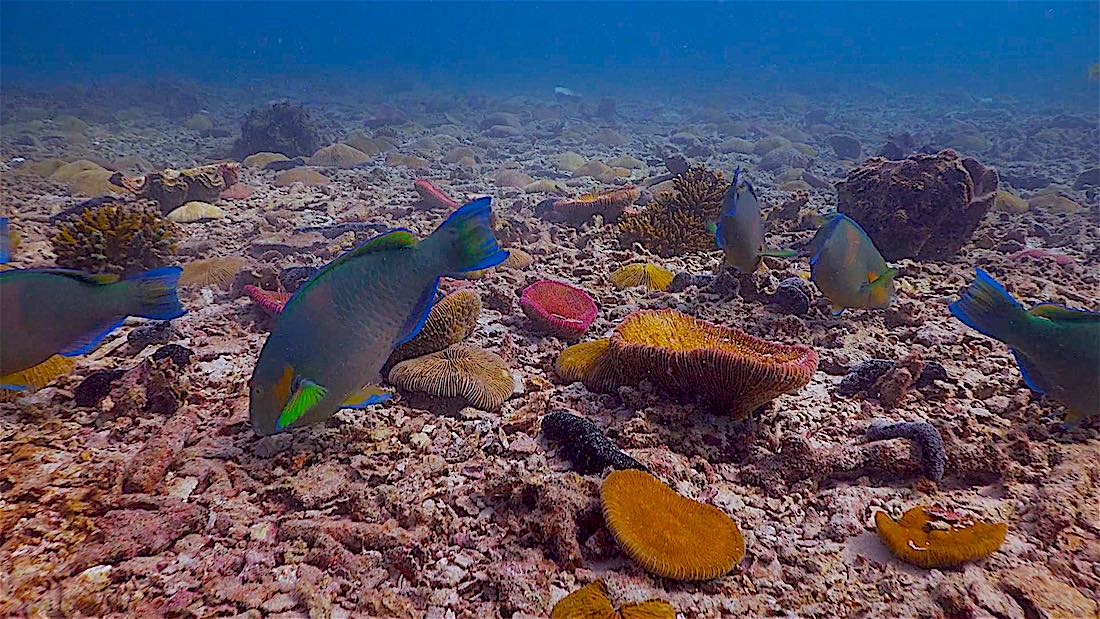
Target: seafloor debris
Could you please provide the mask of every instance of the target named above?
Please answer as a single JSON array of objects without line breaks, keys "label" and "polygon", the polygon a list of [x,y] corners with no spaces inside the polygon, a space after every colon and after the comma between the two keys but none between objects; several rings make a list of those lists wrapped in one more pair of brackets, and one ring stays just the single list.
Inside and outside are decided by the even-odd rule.
[{"label": "seafloor debris", "polygon": [[680,580],[706,580],[724,575],[740,562],[745,553],[744,540],[737,526],[730,517],[716,507],[683,497],[647,472],[632,469],[611,472],[601,485],[601,501],[607,526],[622,549],[649,572],[665,577]]},{"label": "seafloor debris", "polygon": [[420,332],[410,340],[393,351],[384,367],[388,367],[405,360],[437,352],[462,341],[473,332],[482,309],[480,298],[476,292],[469,290],[460,290],[446,296],[432,307]]},{"label": "seafloor debris", "polygon": [[624,604],[616,610],[611,604],[606,583],[603,579],[599,579],[563,597],[551,611],[550,619],[676,619],[675,609],[667,601],[656,599]]},{"label": "seafloor debris", "polygon": [[784,314],[793,315],[806,315],[809,311],[811,300],[810,287],[806,281],[800,277],[792,277],[781,280],[774,293],[768,297],[768,302]]},{"label": "seafloor debris", "polygon": [[126,276],[164,265],[170,261],[176,250],[176,227],[145,202],[110,202],[86,209],[76,218],[59,222],[56,234],[50,238],[58,266],[94,273],[106,273]]},{"label": "seafloor debris", "polygon": [[641,187],[630,186],[580,195],[574,198],[550,197],[536,205],[536,213],[549,220],[569,223],[577,225],[587,222],[595,215],[600,215],[605,222],[614,222],[637,200],[641,192]]},{"label": "seafloor debris", "polygon": [[817,354],[805,345],[786,345],[760,339],[733,328],[711,324],[674,310],[640,310],[626,317],[616,328],[601,355],[602,344],[585,343],[565,349],[557,364],[563,371],[562,378],[569,379],[578,375],[590,390],[603,391],[615,384],[635,384],[645,379],[677,396],[700,399],[717,409],[738,418],[743,417],[782,394],[797,390],[807,384],[817,368]]},{"label": "seafloor debris", "polygon": [[414,182],[414,189],[419,197],[416,206],[422,209],[442,209],[449,212],[459,207],[459,203],[446,195],[429,181],[425,179],[416,179]]},{"label": "seafloor debris", "polygon": [[521,293],[520,304],[523,311],[538,328],[550,334],[569,339],[578,338],[584,334],[596,318],[598,310],[594,301],[588,293],[577,287],[563,282],[551,280],[540,280],[525,288]]},{"label": "seafloor debris", "polygon": [[101,418],[112,419],[124,416],[133,418],[153,413],[170,415],[176,412],[182,405],[187,395],[185,385],[181,380],[180,370],[171,359],[145,359],[111,382],[110,394],[112,405]]},{"label": "seafloor debris", "polygon": [[127,344],[138,351],[142,350],[146,347],[155,344],[164,344],[179,336],[170,320],[151,322],[140,326],[130,331],[126,338]]},{"label": "seafloor debris", "polygon": [[433,396],[448,398],[460,398],[475,408],[488,411],[497,410],[515,391],[515,381],[507,365],[501,357],[495,353],[474,346],[458,343],[438,352],[406,360],[396,364],[389,372],[389,382],[400,388]]},{"label": "seafloor debris", "polygon": [[994,553],[1004,541],[1007,529],[1006,523],[992,523],[974,519],[948,510],[927,509],[922,506],[915,506],[904,513],[901,519],[895,520],[883,511],[875,512],[875,524],[880,539],[897,557],[911,564],[927,568],[956,567],[967,562],[983,559]]},{"label": "seafloor debris", "polygon": [[640,212],[623,215],[618,225],[621,244],[625,247],[635,243],[662,257],[666,257],[714,249],[714,238],[707,228],[708,224],[717,220],[722,196],[729,184],[723,175],[700,167],[693,167],[673,178],[675,191],[658,194],[654,202]]},{"label": "seafloor debris", "polygon": [[221,193],[237,182],[238,171],[236,162],[227,162],[207,165],[183,170],[169,169],[139,177],[127,177],[118,172],[111,177],[111,182],[141,197],[156,201],[162,213],[169,213],[190,202],[202,202],[207,203],[216,201]]},{"label": "seafloor debris", "polygon": [[186,412],[181,412],[168,419],[164,425],[152,438],[148,440],[128,462],[124,472],[122,488],[125,493],[152,493],[156,487],[164,478],[175,459],[194,430],[197,422],[193,414]]},{"label": "seafloor debris", "polygon": [[[874,387],[879,379],[898,365],[897,361],[886,359],[872,359],[858,363],[849,369],[847,373],[836,388],[836,393],[843,396],[850,397],[862,392],[870,392]],[[911,385],[918,389],[930,385],[937,380],[945,381],[949,378],[946,370],[943,365],[935,361],[923,361],[923,367],[919,369],[917,378]]]},{"label": "seafloor debris", "polygon": [[279,102],[266,107],[255,108],[249,112],[242,123],[240,136],[233,147],[234,155],[239,158],[263,151],[283,154],[289,157],[304,156],[312,156],[320,147],[321,139],[315,123],[307,109],[289,102]]},{"label": "seafloor debris", "polygon": [[559,444],[558,454],[570,461],[582,475],[599,472],[608,466],[618,469],[638,469],[645,470],[644,466],[617,448],[594,423],[582,417],[561,411],[557,411],[544,416],[541,426],[543,433],[550,439]]},{"label": "seafloor debris", "polygon": [[869,442],[899,438],[905,438],[919,447],[926,474],[929,478],[935,481],[941,480],[945,471],[946,455],[942,438],[935,426],[925,421],[901,422],[890,422],[886,420],[876,419],[871,423],[865,434],[865,439]]},{"label": "seafloor debris", "polygon": [[211,286],[221,288],[226,288],[232,283],[237,274],[244,266],[246,262],[243,258],[236,256],[221,256],[191,261],[183,265],[179,282],[179,286],[189,286],[202,287]]},{"label": "seafloor debris", "polygon": [[998,186],[998,173],[971,158],[964,158],[949,149],[936,154],[918,154],[899,161],[871,158],[849,173],[847,179],[837,185],[839,211],[855,220],[873,240],[888,261],[910,258],[921,260],[949,260],[969,240],[982,219],[993,204]]},{"label": "seafloor debris", "polygon": [[617,288],[622,289],[641,286],[654,290],[663,291],[667,290],[673,281],[673,273],[657,265],[649,263],[632,263],[618,269],[610,275],[610,280]]}]

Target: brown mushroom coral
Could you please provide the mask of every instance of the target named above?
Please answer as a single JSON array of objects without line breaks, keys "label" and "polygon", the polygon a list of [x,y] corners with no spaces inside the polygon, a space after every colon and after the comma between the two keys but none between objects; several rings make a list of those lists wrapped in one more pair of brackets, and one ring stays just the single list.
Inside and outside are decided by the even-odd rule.
[{"label": "brown mushroom coral", "polygon": [[560,600],[551,611],[550,619],[675,619],[676,613],[672,605],[663,600],[655,599],[642,602],[625,604],[616,611],[610,602],[606,581],[599,579],[569,594]]},{"label": "brown mushroom coral", "polygon": [[442,351],[403,361],[395,365],[389,372],[389,382],[400,388],[439,397],[458,397],[474,408],[491,411],[496,410],[514,393],[514,379],[504,360],[498,354],[462,343],[453,345]]},{"label": "brown mushroom coral", "polygon": [[440,351],[463,340],[475,329],[482,307],[480,299],[476,292],[469,290],[461,290],[446,296],[432,307],[421,330],[410,340],[393,351],[386,364],[391,365],[409,359]]},{"label": "brown mushroom coral", "polygon": [[599,192],[589,193],[573,198],[551,198],[542,202],[537,209],[539,213],[554,221],[560,221],[578,224],[586,222],[598,213],[607,221],[615,221],[640,196],[641,188],[633,186],[628,186]]},{"label": "brown mushroom coral", "polygon": [[714,506],[697,502],[680,495],[649,473],[635,469],[610,472],[601,487],[601,501],[606,523],[621,548],[648,571],[657,575],[678,580],[706,580],[724,575],[740,562],[745,553],[744,540],[737,526],[729,516]]},{"label": "brown mushroom coral", "polygon": [[881,511],[875,513],[875,524],[880,539],[896,556],[906,562],[925,568],[938,568],[955,567],[967,562],[986,558],[998,550],[1005,538],[1007,527],[1005,523],[991,523],[977,520],[944,510],[928,510],[921,506],[910,508],[898,521]]}]

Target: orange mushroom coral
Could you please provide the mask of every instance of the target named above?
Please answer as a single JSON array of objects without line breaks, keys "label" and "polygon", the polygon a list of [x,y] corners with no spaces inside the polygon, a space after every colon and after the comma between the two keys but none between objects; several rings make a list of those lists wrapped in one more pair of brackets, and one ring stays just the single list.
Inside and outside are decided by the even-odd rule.
[{"label": "orange mushroom coral", "polygon": [[998,550],[1005,538],[1007,527],[1005,523],[991,523],[977,520],[953,513],[925,509],[922,505],[909,509],[898,521],[881,511],[875,513],[875,524],[880,539],[896,556],[906,562],[925,568],[955,567],[967,562],[986,558]]},{"label": "orange mushroom coral", "polygon": [[569,594],[560,600],[551,611],[551,619],[675,619],[676,613],[671,604],[663,600],[655,599],[637,603],[624,604],[616,611],[610,601],[606,584],[603,579],[599,579]]}]

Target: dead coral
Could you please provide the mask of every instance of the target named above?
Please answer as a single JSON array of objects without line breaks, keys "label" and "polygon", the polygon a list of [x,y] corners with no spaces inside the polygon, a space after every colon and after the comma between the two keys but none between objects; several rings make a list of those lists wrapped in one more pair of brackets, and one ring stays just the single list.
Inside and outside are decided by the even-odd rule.
[{"label": "dead coral", "polygon": [[1004,523],[988,523],[943,510],[927,510],[920,505],[907,511],[900,519],[896,521],[884,512],[875,512],[875,522],[878,533],[884,544],[899,558],[914,565],[927,568],[955,567],[967,562],[986,558],[995,552],[1003,543],[1007,528]]},{"label": "dead coral", "polygon": [[619,223],[620,241],[626,247],[636,242],[661,257],[667,257],[715,249],[713,235],[706,229],[709,223],[717,220],[722,196],[729,184],[723,175],[700,167],[693,167],[673,179],[675,191],[658,194],[655,202],[639,213],[624,214]]},{"label": "dead coral", "polygon": [[250,111],[242,123],[240,136],[234,145],[234,156],[241,158],[263,151],[281,153],[289,157],[310,156],[320,149],[321,140],[316,124],[307,109],[289,102],[279,102],[265,108],[257,108]]},{"label": "dead coral", "polygon": [[111,182],[118,186],[123,187],[141,197],[151,199],[158,204],[162,213],[168,213],[190,202],[203,202],[208,203],[216,201],[222,192],[237,182],[239,165],[233,162],[206,165],[183,170],[169,169],[139,177],[125,177],[120,172],[111,177]]},{"label": "dead coral", "polygon": [[162,216],[146,202],[109,202],[82,210],[78,217],[61,223],[51,241],[58,266],[94,273],[107,273],[125,276],[164,265],[172,258],[176,248],[176,230],[174,224]]}]

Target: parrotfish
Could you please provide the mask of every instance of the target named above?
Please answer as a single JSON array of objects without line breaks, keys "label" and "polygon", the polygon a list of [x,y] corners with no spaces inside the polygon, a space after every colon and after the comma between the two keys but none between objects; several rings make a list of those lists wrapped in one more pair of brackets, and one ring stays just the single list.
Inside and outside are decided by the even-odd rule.
[{"label": "parrotfish", "polygon": [[430,235],[419,242],[409,230],[399,229],[379,235],[328,264],[308,281],[287,302],[262,350],[250,381],[250,420],[256,434],[267,435],[327,419],[342,408],[361,408],[384,401],[390,396],[380,388],[381,369],[393,349],[415,336],[424,325],[441,277],[494,267],[507,257],[507,252],[499,248],[490,227],[490,198],[484,197],[460,207]]},{"label": "parrotfish", "polygon": [[91,351],[129,315],[167,321],[185,314],[177,296],[176,286],[181,271],[180,267],[164,267],[121,281],[114,275],[93,275],[74,270],[58,269],[19,269],[0,272],[0,378],[0,387],[21,390],[28,385],[5,381],[8,376],[36,366],[59,354],[68,357],[81,355]]},{"label": "parrotfish", "polygon": [[764,242],[764,228],[759,201],[751,184],[743,175],[741,169],[737,168],[734,173],[732,183],[723,196],[720,215],[714,229],[718,246],[724,251],[724,257],[720,269],[732,267],[743,273],[753,273],[760,267],[763,256],[789,257],[797,254],[792,251],[766,249]]},{"label": "parrotfish", "polygon": [[1066,424],[1075,424],[1083,418],[1100,414],[1100,313],[1048,303],[1040,304],[1027,310],[986,272],[978,268],[975,280],[949,308],[953,315],[972,329],[1008,345],[1015,358],[1025,383],[1032,391],[1044,394],[1067,408]]},{"label": "parrotfish", "polygon": [[884,309],[892,302],[895,292],[893,283],[898,270],[889,267],[869,237],[857,223],[843,214],[836,213],[818,230],[809,247],[812,280],[825,297],[831,302],[833,315],[839,315],[847,308],[871,308]]},{"label": "parrotfish", "polygon": [[9,223],[9,217],[0,217],[0,264],[5,264],[9,262],[11,258],[11,251],[13,243]]}]

